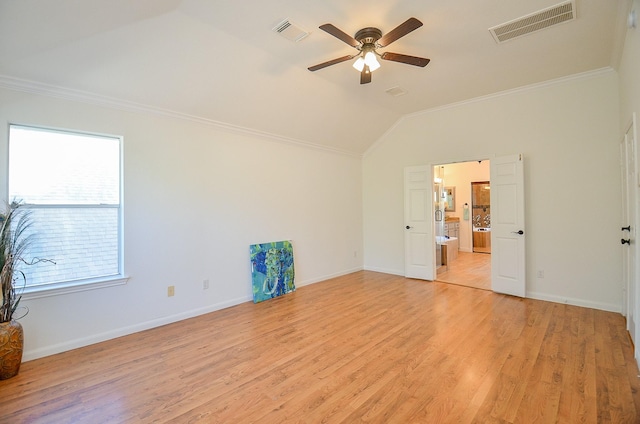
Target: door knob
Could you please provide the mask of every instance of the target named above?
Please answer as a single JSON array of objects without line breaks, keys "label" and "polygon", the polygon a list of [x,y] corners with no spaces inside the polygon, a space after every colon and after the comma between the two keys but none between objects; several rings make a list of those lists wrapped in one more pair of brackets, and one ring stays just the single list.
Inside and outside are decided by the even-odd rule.
[{"label": "door knob", "polygon": [[408,225],[404,228],[409,229],[413,228],[412,227]]},{"label": "door knob", "polygon": [[630,224],[629,226],[623,227],[622,226],[621,231],[629,231],[630,233],[631,228]]},{"label": "door knob", "polygon": [[520,231],[515,232],[517,231],[513,231],[510,233],[522,235],[524,234],[524,231],[522,230],[518,230]]},{"label": "door knob", "polygon": [[621,244],[629,244],[630,246],[630,239],[621,239]]}]

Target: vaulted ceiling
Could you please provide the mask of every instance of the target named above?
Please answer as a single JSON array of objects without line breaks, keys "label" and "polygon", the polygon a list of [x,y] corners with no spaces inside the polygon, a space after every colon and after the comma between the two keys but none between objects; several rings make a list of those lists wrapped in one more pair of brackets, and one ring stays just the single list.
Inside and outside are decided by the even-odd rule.
[{"label": "vaulted ceiling", "polygon": [[[362,154],[404,115],[510,89],[607,67],[617,68],[630,0],[575,0],[576,19],[498,44],[487,29],[559,4],[563,0],[378,0],[356,1],[332,0],[18,0],[0,0],[0,86],[16,87],[36,83],[85,96],[89,94],[222,123],[355,154]],[[357,51],[317,27],[329,22],[350,35],[365,27],[378,27],[384,34],[413,16],[425,24],[383,50],[432,59],[425,68],[382,60],[371,84],[359,85],[359,74],[348,61],[311,73],[307,67]],[[272,30],[286,18],[310,34],[299,42],[290,41]],[[398,86],[407,94],[392,96],[387,90]]]}]

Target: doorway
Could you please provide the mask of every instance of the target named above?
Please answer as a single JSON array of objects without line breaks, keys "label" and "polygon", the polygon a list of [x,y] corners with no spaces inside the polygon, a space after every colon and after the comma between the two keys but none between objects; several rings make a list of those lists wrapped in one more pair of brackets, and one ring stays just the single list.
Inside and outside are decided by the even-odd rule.
[{"label": "doorway", "polygon": [[491,215],[490,192],[490,181],[483,181],[481,182],[471,182],[472,192],[471,196],[472,224],[472,240],[473,252],[491,254]]},{"label": "doorway", "polygon": [[[491,242],[492,246],[491,261],[491,291],[519,297],[526,297],[525,215],[524,198],[524,159],[522,153],[504,156],[496,156],[491,159],[489,180],[492,188],[490,198],[493,209],[491,220]],[[405,277],[437,281],[436,262],[436,240],[434,218],[434,206],[436,211],[440,210],[442,199],[434,191],[434,164],[405,167],[404,196],[405,209],[404,237]],[[461,211],[468,209],[468,201],[460,199],[455,195],[455,201],[445,201],[458,208],[458,202],[466,203]],[[459,228],[466,229],[468,238],[470,233],[469,223]],[[463,229],[460,233],[462,241],[465,233]],[[445,189],[445,200],[449,192]],[[445,259],[441,264],[448,264]],[[486,162],[482,159],[478,164]],[[444,258],[448,257],[445,250]],[[468,216],[464,221],[469,222]],[[462,187],[469,187],[466,183]]]},{"label": "doorway", "polygon": [[[472,161],[442,164],[434,167],[434,199],[436,199],[436,210],[439,206],[442,212],[434,214],[436,237],[436,251],[439,247],[439,241],[446,246],[446,264],[437,263],[436,280],[442,282],[487,290],[491,290],[490,219],[490,160]],[[474,187],[481,192],[474,193]],[[477,226],[474,221],[480,221]]]}]

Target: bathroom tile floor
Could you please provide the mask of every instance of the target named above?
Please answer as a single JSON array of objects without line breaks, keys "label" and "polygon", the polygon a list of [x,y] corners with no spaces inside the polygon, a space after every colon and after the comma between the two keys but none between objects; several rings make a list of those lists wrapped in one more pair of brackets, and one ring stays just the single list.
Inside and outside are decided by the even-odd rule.
[{"label": "bathroom tile floor", "polygon": [[444,267],[439,270],[437,274],[436,280],[442,282],[487,290],[491,290],[491,254],[482,253],[458,252],[458,257],[449,263],[449,269],[445,271]]}]

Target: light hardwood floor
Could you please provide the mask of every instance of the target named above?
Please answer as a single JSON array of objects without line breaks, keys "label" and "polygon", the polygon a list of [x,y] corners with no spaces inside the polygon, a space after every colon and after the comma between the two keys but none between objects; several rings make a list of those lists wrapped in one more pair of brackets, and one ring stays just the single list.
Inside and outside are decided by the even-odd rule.
[{"label": "light hardwood floor", "polygon": [[487,290],[491,290],[491,255],[486,253],[458,252],[457,258],[449,262],[448,269],[442,267],[438,270],[436,279],[439,281]]},{"label": "light hardwood floor", "polygon": [[0,423],[195,423],[350,423],[366,421],[376,423],[511,423],[519,422],[562,423],[639,423],[640,390],[632,349],[621,314],[507,296],[459,286],[364,271],[300,288],[294,293],[256,305],[247,303],[206,315],[50,357],[24,363],[18,376],[0,383]]}]

